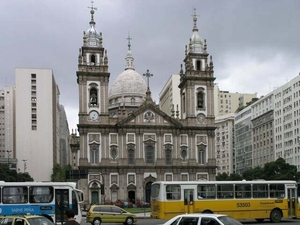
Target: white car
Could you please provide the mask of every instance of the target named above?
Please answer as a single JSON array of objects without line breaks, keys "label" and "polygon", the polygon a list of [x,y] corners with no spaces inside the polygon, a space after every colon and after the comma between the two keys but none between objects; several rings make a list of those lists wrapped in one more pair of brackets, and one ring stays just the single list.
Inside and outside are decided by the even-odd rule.
[{"label": "white car", "polygon": [[200,213],[198,214],[194,213],[196,214],[184,214],[176,216],[164,223],[163,225],[241,225],[243,224],[234,219],[229,216],[220,214],[204,214]]}]

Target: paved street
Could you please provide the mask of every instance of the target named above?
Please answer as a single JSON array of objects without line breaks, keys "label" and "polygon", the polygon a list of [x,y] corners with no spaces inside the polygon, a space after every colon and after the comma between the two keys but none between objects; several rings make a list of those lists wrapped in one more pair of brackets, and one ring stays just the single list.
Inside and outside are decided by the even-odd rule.
[{"label": "paved street", "polygon": [[[282,223],[273,223],[268,220],[263,221],[265,222],[259,223],[253,220],[239,221],[246,225],[268,225],[266,224],[275,225],[300,225],[300,219],[285,219],[280,222]],[[144,213],[139,213],[141,214],[137,214],[138,218],[137,224],[136,222],[135,225],[157,225],[162,224],[167,220],[153,219],[149,217],[149,213],[146,213],[144,216]],[[86,223],[85,222],[85,218],[81,224],[82,225],[91,225]],[[121,224],[106,224],[104,223],[100,225],[123,225]]]}]

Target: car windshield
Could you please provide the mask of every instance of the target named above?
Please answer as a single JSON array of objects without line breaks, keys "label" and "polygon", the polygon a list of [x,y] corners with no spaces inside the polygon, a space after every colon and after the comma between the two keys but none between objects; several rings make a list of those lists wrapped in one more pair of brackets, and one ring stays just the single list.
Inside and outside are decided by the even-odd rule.
[{"label": "car windshield", "polygon": [[241,225],[243,224],[238,221],[228,216],[221,216],[217,218],[225,225]]},{"label": "car windshield", "polygon": [[28,218],[28,223],[29,221],[30,225],[54,225],[54,223],[53,223],[48,219],[46,217],[42,217],[42,216],[40,217]]}]

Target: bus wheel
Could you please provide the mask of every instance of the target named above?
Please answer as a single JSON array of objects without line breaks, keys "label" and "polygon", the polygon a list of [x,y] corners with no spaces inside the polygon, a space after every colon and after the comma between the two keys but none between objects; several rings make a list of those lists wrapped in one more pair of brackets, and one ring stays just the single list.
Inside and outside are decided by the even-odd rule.
[{"label": "bus wheel", "polygon": [[213,214],[213,212],[209,210],[205,210],[201,213],[212,214]]},{"label": "bus wheel", "polygon": [[258,222],[263,222],[265,220],[260,218],[258,220],[258,218],[254,219]]},{"label": "bus wheel", "polygon": [[275,223],[279,223],[281,220],[282,215],[281,214],[280,210],[276,209],[272,210],[272,211],[270,215],[270,218],[271,222]]},{"label": "bus wheel", "polygon": [[93,221],[92,225],[101,225],[101,219],[99,218],[95,218]]}]

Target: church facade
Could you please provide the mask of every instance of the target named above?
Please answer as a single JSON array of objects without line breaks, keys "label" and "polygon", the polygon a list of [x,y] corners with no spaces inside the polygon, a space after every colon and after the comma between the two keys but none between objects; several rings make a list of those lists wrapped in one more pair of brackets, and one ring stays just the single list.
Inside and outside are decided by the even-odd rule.
[{"label": "church facade", "polygon": [[110,77],[107,54],[102,42],[102,34],[95,29],[94,11],[92,6],[90,28],[83,34],[83,44],[80,49],[78,60],[77,81],[79,89],[79,122],[78,126],[79,136],[78,148],[72,148],[73,168],[87,171],[87,177],[78,181],[79,189],[84,190],[85,204],[114,202],[118,200],[127,201],[143,201],[150,202],[151,188],[152,183],[159,180],[174,181],[215,180],[216,168],[214,145],[214,137],[215,123],[213,99],[214,89],[214,75],[212,58],[208,56],[206,42],[201,39],[198,33],[196,14],[193,18],[194,22],[193,32],[183,58],[184,65],[180,69],[180,79],[181,107],[179,120],[179,110],[174,105],[172,115],[168,116],[152,101],[150,88],[142,76],[135,71],[134,60],[129,39],[125,70],[118,76],[109,89]]}]

